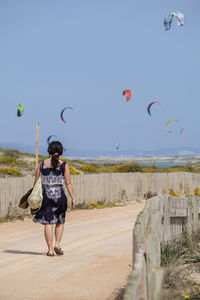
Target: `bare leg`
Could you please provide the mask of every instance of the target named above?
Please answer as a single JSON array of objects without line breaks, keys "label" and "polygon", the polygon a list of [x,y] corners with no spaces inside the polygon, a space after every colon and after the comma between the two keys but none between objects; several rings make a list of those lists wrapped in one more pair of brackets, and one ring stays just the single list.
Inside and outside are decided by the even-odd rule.
[{"label": "bare leg", "polygon": [[53,224],[46,224],[44,228],[44,232],[46,241],[48,247],[48,251],[49,253],[53,253]]},{"label": "bare leg", "polygon": [[60,248],[60,242],[63,234],[64,228],[64,224],[62,224],[58,223],[57,225],[56,223],[55,232],[55,246],[59,248]]}]

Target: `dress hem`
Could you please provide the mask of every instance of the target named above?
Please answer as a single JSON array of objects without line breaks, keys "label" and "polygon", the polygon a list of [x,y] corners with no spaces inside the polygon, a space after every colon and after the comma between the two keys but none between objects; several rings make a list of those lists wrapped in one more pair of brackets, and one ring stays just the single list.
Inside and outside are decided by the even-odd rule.
[{"label": "dress hem", "polygon": [[34,224],[35,223],[39,223],[43,225],[53,224],[51,225],[58,224],[63,224],[66,222],[62,220],[62,221],[57,220],[59,221],[54,220],[49,222],[41,219],[33,219]]}]

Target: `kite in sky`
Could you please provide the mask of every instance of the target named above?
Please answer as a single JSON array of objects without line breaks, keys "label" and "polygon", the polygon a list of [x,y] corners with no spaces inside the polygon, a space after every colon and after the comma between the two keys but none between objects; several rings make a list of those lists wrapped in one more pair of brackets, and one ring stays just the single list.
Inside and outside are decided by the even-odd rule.
[{"label": "kite in sky", "polygon": [[63,117],[64,112],[66,109],[70,109],[73,110],[73,108],[71,107],[65,107],[61,112],[60,116],[62,121],[65,123],[66,123]]},{"label": "kite in sky", "polygon": [[47,139],[47,144],[51,143],[50,142],[50,140],[52,137],[56,137],[56,135],[50,135]]},{"label": "kite in sky", "polygon": [[176,119],[170,119],[166,124],[166,130],[170,133],[172,132],[170,131],[168,126],[171,122],[175,121],[178,122],[178,120]]},{"label": "kite in sky", "polygon": [[172,22],[174,17],[176,17],[177,23],[179,27],[184,25],[184,14],[178,11],[176,12],[171,12],[164,20],[164,26],[165,30],[169,30],[171,27]]},{"label": "kite in sky", "polygon": [[115,149],[118,150],[120,149],[120,143],[119,142],[115,144]]},{"label": "kite in sky", "polygon": [[131,99],[132,93],[131,95],[131,90],[129,89],[125,90],[124,90],[122,94],[124,96],[126,96],[126,100],[127,102]]},{"label": "kite in sky", "polygon": [[181,137],[185,137],[183,135],[183,131],[189,129],[187,128],[181,128],[180,133]]},{"label": "kite in sky", "polygon": [[24,104],[20,104],[18,105],[17,116],[20,117],[21,117],[23,113],[24,109]]},{"label": "kite in sky", "polygon": [[153,104],[156,103],[160,104],[160,102],[156,101],[154,101],[150,103],[147,108],[147,111],[149,115],[150,117],[151,115],[150,109]]}]

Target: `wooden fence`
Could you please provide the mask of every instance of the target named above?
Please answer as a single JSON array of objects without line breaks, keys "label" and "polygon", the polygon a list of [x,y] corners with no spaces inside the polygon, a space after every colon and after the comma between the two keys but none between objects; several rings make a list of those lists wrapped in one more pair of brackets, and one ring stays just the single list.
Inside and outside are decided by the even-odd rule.
[{"label": "wooden fence", "polygon": [[192,196],[184,198],[177,198],[166,195],[151,198],[147,203],[145,208],[142,213],[138,216],[133,233],[133,270],[125,291],[124,300],[159,300],[161,295],[163,272],[163,270],[160,265],[161,261],[160,254],[160,246],[161,242],[165,242],[181,235],[186,232],[187,233],[200,229],[200,197]]},{"label": "wooden fence", "polygon": [[[95,202],[99,201],[126,202],[137,201],[144,198],[144,194],[148,193],[148,192],[161,194],[168,193],[170,188],[179,194],[193,194],[196,187],[200,187],[200,174],[188,173],[114,173],[108,174],[102,173],[104,174],[78,175],[72,176],[72,182],[74,189],[75,198],[77,203],[83,203],[87,204],[92,201]],[[12,215],[16,216],[30,212],[28,211],[23,211],[17,207],[20,199],[32,186],[34,181],[33,177],[23,177],[19,178],[6,178],[0,179],[0,218],[6,217],[8,215]]]}]

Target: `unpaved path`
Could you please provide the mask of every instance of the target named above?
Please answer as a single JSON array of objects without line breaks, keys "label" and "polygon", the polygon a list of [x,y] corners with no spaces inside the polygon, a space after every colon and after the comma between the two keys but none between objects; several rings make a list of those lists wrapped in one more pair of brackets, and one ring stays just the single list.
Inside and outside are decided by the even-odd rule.
[{"label": "unpaved path", "polygon": [[115,299],[114,295],[117,289],[122,288],[131,270],[132,258],[132,231],[137,215],[143,208],[144,204],[136,204],[128,206],[112,208],[75,211],[68,213],[66,223],[62,244],[65,254],[64,256],[46,257],[46,246],[43,235],[43,227],[39,224],[34,224],[30,218],[12,223],[5,223],[0,226],[0,300],[48,300],[96,300]]}]

